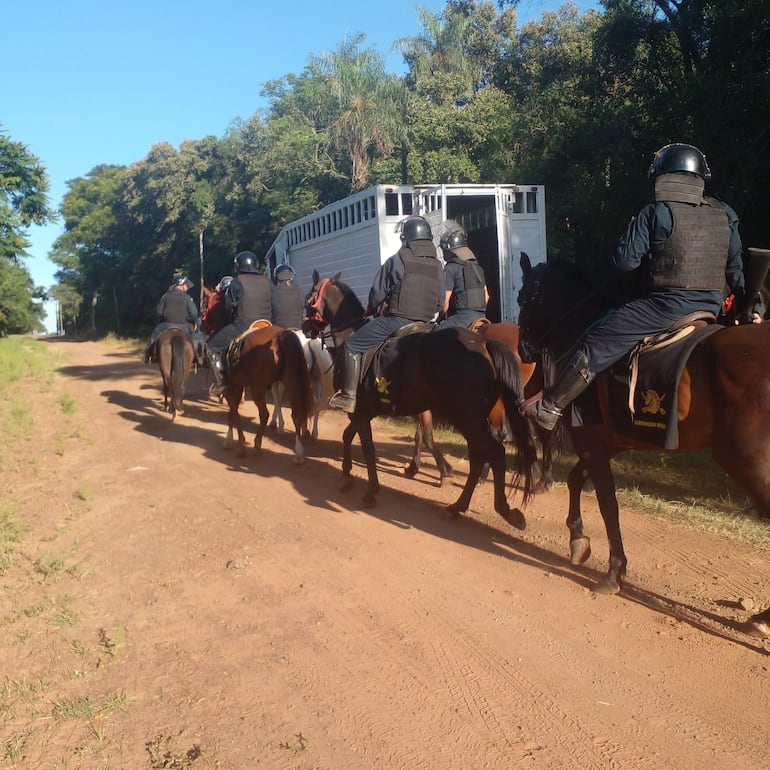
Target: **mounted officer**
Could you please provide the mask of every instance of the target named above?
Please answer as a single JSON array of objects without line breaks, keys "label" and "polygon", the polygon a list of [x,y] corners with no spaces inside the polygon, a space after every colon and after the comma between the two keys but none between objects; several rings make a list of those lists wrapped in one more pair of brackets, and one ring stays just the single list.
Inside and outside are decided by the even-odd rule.
[{"label": "mounted officer", "polygon": [[436,317],[443,307],[445,297],[442,264],[438,258],[429,223],[421,216],[410,216],[401,222],[401,247],[397,253],[387,259],[377,271],[369,295],[367,314],[372,316],[354,333],[347,339],[337,357],[340,363],[342,387],[330,399],[330,406],[351,413],[355,410],[356,394],[360,376],[360,363],[362,354],[379,344],[408,323],[419,321],[427,322]]},{"label": "mounted officer", "polygon": [[446,317],[437,328],[444,328],[452,326],[460,326],[469,327],[475,321],[485,316],[489,295],[483,270],[478,263],[474,254],[468,246],[466,231],[455,222],[448,220],[444,224],[445,230],[439,243],[446,264],[444,268],[445,299],[443,311]]},{"label": "mounted officer", "polygon": [[655,153],[648,174],[654,180],[654,202],[644,206],[630,223],[618,245],[608,270],[616,274],[634,272],[638,288],[630,301],[611,311],[600,323],[582,336],[572,357],[561,371],[555,383],[543,393],[542,399],[529,404],[524,412],[545,429],[552,430],[566,406],[589,386],[597,374],[622,358],[647,336],[664,332],[677,320],[697,310],[719,314],[726,284],[736,296],[742,295],[744,283],[742,249],[736,213],[725,203],[704,195],[705,183],[712,176],[705,157],[700,150],[689,144],[676,143],[664,146]]},{"label": "mounted officer", "polygon": [[295,271],[290,265],[281,264],[276,266],[273,272],[274,285],[272,291],[272,323],[287,329],[301,329],[304,318],[304,294],[301,288],[295,281]]},{"label": "mounted officer", "polygon": [[215,395],[223,395],[229,386],[227,368],[223,367],[222,354],[234,338],[248,329],[253,322],[259,319],[269,320],[272,314],[270,281],[265,274],[265,263],[257,258],[255,254],[249,251],[244,251],[237,254],[234,260],[235,276],[230,283],[225,293],[225,309],[230,322],[208,340],[206,356],[215,383],[210,392]]},{"label": "mounted officer", "polygon": [[209,336],[213,336],[229,322],[225,302],[225,297],[227,289],[234,277],[227,275],[221,278],[209,298],[206,310],[202,316],[202,324]]},{"label": "mounted officer", "polygon": [[184,331],[192,337],[198,326],[199,314],[194,302],[187,292],[194,284],[185,276],[177,276],[159,301],[156,310],[157,323],[152,332],[145,354],[145,364],[155,359],[155,342],[162,332],[169,328],[178,328]]}]

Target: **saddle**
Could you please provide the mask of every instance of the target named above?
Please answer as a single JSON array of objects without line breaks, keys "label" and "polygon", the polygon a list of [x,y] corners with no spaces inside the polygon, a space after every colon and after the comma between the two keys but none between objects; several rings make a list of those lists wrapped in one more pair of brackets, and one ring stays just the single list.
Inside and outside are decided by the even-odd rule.
[{"label": "saddle", "polygon": [[388,408],[392,407],[391,382],[384,376],[385,368],[381,360],[377,358],[377,354],[395,340],[414,334],[423,333],[428,329],[425,321],[416,321],[404,325],[374,347],[370,349],[363,354],[361,367],[360,382],[363,382],[370,368],[374,365],[374,384],[380,404]]},{"label": "saddle", "polygon": [[480,333],[484,328],[492,323],[489,319],[485,317],[480,318],[476,319],[467,327],[474,332]]},{"label": "saddle", "polygon": [[229,344],[225,352],[225,359],[231,368],[237,365],[239,361],[242,344],[245,338],[254,331],[271,326],[271,321],[264,319],[258,319],[251,323],[249,327],[233,339]]},{"label": "saddle", "polygon": [[688,414],[690,402],[689,381],[682,381],[682,372],[692,351],[703,339],[724,327],[715,323],[715,315],[708,313],[694,313],[680,319],[665,332],[644,338],[631,353],[596,379],[600,405],[606,421],[616,433],[643,443],[667,449],[676,449],[679,443],[678,422]]}]

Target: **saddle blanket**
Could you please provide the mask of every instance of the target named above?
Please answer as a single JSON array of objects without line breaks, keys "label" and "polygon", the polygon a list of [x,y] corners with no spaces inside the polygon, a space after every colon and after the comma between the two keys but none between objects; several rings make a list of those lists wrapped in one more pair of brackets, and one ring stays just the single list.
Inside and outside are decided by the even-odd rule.
[{"label": "saddle blanket", "polygon": [[679,444],[678,423],[678,388],[683,369],[694,347],[706,337],[724,328],[717,323],[703,326],[688,326],[674,333],[655,337],[644,341],[627,357],[610,369],[607,379],[607,415],[612,429],[619,434],[643,443],[669,450],[677,448]]}]

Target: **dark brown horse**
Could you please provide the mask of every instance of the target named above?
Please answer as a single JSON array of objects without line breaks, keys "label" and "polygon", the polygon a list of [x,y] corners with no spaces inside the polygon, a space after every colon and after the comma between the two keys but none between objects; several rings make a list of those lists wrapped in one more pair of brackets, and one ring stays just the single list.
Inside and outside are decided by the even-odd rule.
[{"label": "dark brown horse", "polygon": [[[517,359],[506,346],[463,328],[453,328],[435,332],[406,334],[390,340],[378,350],[358,389],[356,408],[343,434],[343,487],[348,489],[352,481],[351,443],[354,436],[359,435],[368,473],[368,484],[363,503],[373,506],[379,487],[370,421],[378,414],[417,415],[427,410],[437,412],[462,434],[468,445],[470,472],[460,497],[447,508],[454,516],[467,510],[484,464],[489,463],[493,473],[495,510],[514,526],[523,530],[525,523],[523,512],[509,507],[505,489],[505,447],[490,433],[487,417],[498,398],[502,398],[517,448],[516,477],[522,477],[524,503],[530,495],[532,467],[535,460],[535,451],[527,423],[519,415],[517,406],[523,394],[520,368]],[[319,280],[309,299],[309,313],[330,329],[335,351],[364,321],[364,308],[350,287],[337,279]]]},{"label": "dark brown horse", "polygon": [[313,412],[313,399],[305,354],[295,332],[276,325],[268,325],[260,328],[250,329],[232,342],[227,351],[227,356],[230,373],[230,387],[225,396],[229,406],[228,431],[223,446],[230,447],[233,443],[233,430],[237,431],[240,455],[245,453],[245,438],[238,409],[247,386],[259,413],[259,423],[254,442],[254,454],[260,453],[263,436],[268,423],[269,412],[266,402],[266,393],[274,383],[280,381],[283,385],[290,405],[295,431],[294,462],[300,465],[304,460],[303,440],[308,438],[308,420]]},{"label": "dark brown horse", "polygon": [[[689,355],[678,389],[678,452],[711,448],[714,460],[747,492],[762,517],[770,517],[770,323],[722,327],[697,344]],[[606,394],[599,398],[601,417],[595,423],[568,428],[578,461],[567,477],[570,497],[568,518],[572,564],[582,564],[590,554],[590,542],[583,532],[580,497],[585,481],[592,480],[609,542],[609,570],[595,589],[602,593],[618,593],[626,575],[627,560],[622,541],[615,485],[610,463],[611,457],[628,448],[664,451],[662,447],[643,444],[615,433],[607,421]],[[550,354],[551,360],[561,360],[573,345],[579,332],[606,310],[595,291],[571,263],[559,262],[532,266],[522,254],[523,284],[519,295],[521,336],[527,347],[536,354]],[[770,636],[770,608],[751,617],[747,625],[748,632],[762,637]],[[607,374],[597,377],[594,392],[602,394]]]},{"label": "dark brown horse", "polygon": [[[426,412],[418,416],[418,424],[416,428],[414,454],[409,466],[403,471],[408,478],[413,478],[420,469],[422,443],[432,452],[440,474],[439,487],[446,476],[451,476],[452,470],[440,448],[433,440],[433,420],[430,412]],[[541,493],[549,490],[553,482],[553,453],[560,448],[563,437],[563,430],[545,431],[532,424],[531,431],[540,444],[542,453],[542,460],[538,460],[535,465],[533,493]],[[492,323],[486,322],[473,329],[487,338],[503,342],[518,358],[520,334],[518,325],[510,323]],[[542,373],[533,362],[520,362],[524,387],[525,397],[535,394],[543,388]],[[498,400],[489,415],[489,423],[496,436],[505,437],[507,429],[505,423],[505,412],[502,401]],[[486,477],[487,468],[481,477]]]},{"label": "dark brown horse", "polygon": [[156,341],[156,347],[159,367],[163,382],[164,410],[172,412],[172,421],[184,413],[183,404],[184,395],[192,364],[195,358],[195,346],[189,335],[179,328],[171,327],[163,331]]}]

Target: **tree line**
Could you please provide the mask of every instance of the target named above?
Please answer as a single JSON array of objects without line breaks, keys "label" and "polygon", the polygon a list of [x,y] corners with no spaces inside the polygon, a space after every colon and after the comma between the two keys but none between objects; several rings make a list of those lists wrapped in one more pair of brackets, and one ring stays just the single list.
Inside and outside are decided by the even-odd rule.
[{"label": "tree line", "polygon": [[[59,210],[65,228],[49,255],[58,269],[52,295],[59,300],[66,329],[144,333],[153,323],[154,306],[175,272],[184,272],[213,285],[232,268],[233,254],[245,249],[264,254],[284,224],[369,185],[381,183],[526,183],[546,185],[548,257],[573,259],[590,271],[598,269],[634,213],[652,197],[647,172],[654,150],[671,141],[691,142],[705,152],[714,175],[709,192],[727,201],[739,213],[744,246],[770,247],[767,182],[770,175],[770,25],[765,0],[601,0],[601,11],[580,12],[572,2],[527,24],[517,24],[516,1],[449,0],[439,14],[417,8],[418,34],[393,41],[407,68],[404,77],[387,72],[383,56],[358,35],[344,39],[331,53],[310,55],[304,71],[262,84],[267,107],[231,124],[223,136],[151,147],[146,157],[128,166],[100,165],[71,182]],[[44,174],[38,181],[37,207],[17,212],[9,227],[0,223],[0,289],[6,273],[23,272],[23,226],[46,216]],[[15,197],[6,195],[0,218],[7,217]],[[0,332],[3,321],[5,294],[0,293]],[[5,243],[8,232],[22,235]]]}]

